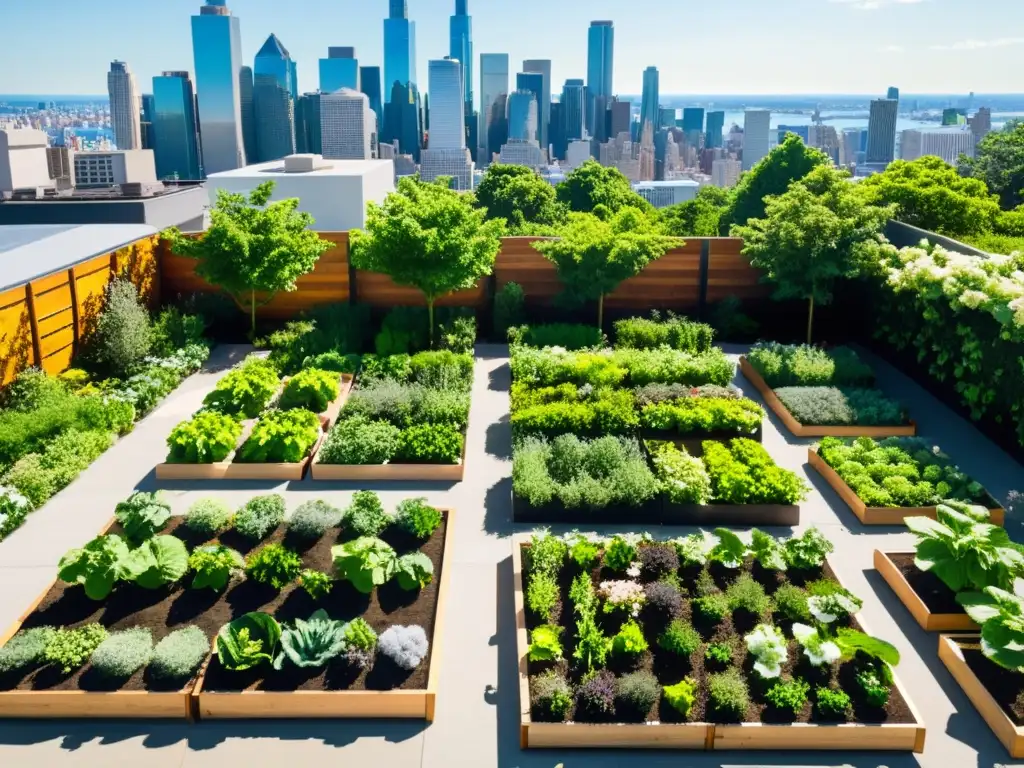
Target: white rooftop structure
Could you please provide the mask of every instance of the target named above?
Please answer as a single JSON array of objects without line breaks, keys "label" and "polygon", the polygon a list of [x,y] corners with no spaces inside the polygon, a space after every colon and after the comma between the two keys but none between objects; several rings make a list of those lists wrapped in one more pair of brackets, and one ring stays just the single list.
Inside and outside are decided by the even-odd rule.
[{"label": "white rooftop structure", "polygon": [[664,181],[646,181],[634,183],[632,187],[637,193],[646,199],[656,208],[662,208],[695,199],[700,186],[699,182],[688,179],[677,179]]}]

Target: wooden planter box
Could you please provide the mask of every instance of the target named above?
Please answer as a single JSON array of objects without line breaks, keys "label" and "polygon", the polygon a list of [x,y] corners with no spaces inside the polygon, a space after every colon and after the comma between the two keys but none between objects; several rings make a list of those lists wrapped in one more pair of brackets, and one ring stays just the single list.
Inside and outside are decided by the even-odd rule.
[{"label": "wooden planter box", "polygon": [[352,481],[373,480],[396,481],[444,481],[461,482],[464,477],[466,458],[466,441],[465,436],[461,463],[452,465],[430,464],[340,465],[325,464],[316,459],[312,463],[311,478],[315,481]]},{"label": "wooden planter box", "polygon": [[[434,633],[430,640],[430,666],[426,690],[358,691],[268,691],[212,692],[203,690],[210,659],[204,666],[191,693],[192,705],[198,719],[368,718],[401,718],[433,721],[440,676],[443,644],[445,607],[453,564],[454,510],[442,509],[447,514],[447,527],[441,562],[442,567],[435,611]],[[214,638],[211,659],[216,651]]]},{"label": "wooden planter box", "polygon": [[874,566],[893,590],[921,627],[927,631],[976,631],[978,627],[965,612],[959,613],[932,613],[910,585],[900,570],[890,558],[888,554],[876,549],[873,556]]},{"label": "wooden planter box", "polygon": [[792,434],[798,437],[823,437],[827,436],[844,437],[865,437],[916,436],[916,425],[912,420],[909,424],[886,426],[804,425],[797,421],[771,388],[747,360],[746,356],[740,356],[740,367],[743,374],[758,391],[767,405],[783,423]]},{"label": "wooden planter box", "polygon": [[800,507],[796,505],[773,505],[751,504],[747,505],[725,504],[691,505],[677,504],[670,502],[666,498],[664,502],[662,521],[665,525],[735,526],[744,527],[783,526],[798,526],[800,521]]},{"label": "wooden planter box", "polygon": [[1011,758],[1024,758],[1024,727],[1018,726],[1013,722],[967,664],[964,658],[961,646],[966,643],[978,643],[981,635],[941,635],[939,639],[939,657],[973,704],[979,713],[1008,752]]},{"label": "wooden planter box", "polygon": [[[936,519],[937,515],[935,506],[915,508],[888,508],[868,507],[833,469],[820,457],[812,446],[808,451],[808,462],[829,484],[850,508],[860,521],[866,525],[902,525],[907,517],[921,516]],[[996,505],[992,499],[989,503],[990,522],[996,525],[1003,525],[1005,514],[1004,510]]]},{"label": "wooden planter box", "polygon": [[538,507],[531,506],[526,500],[516,495],[513,490],[512,496],[513,522],[535,524],[570,524],[586,526],[600,524],[661,525],[665,520],[665,513],[661,498],[657,497],[639,506],[618,504],[599,509],[578,508],[570,510],[557,500]]},{"label": "wooden planter box", "polygon": [[531,714],[528,667],[529,642],[526,615],[521,547],[530,540],[530,535],[520,534],[513,537],[512,547],[513,579],[520,704],[520,748],[598,748],[727,750],[854,750],[923,752],[926,731],[920,716],[898,678],[893,681],[914,717],[915,722],[906,724],[775,724],[749,723],[724,725],[705,723],[600,724],[533,722]]}]

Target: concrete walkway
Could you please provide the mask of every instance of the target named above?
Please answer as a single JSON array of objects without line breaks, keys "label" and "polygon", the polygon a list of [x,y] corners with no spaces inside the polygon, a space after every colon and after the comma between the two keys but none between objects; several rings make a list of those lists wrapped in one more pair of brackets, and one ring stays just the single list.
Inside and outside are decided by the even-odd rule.
[{"label": "concrete walkway", "polygon": [[[835,564],[844,583],[866,601],[860,618],[875,633],[897,645],[904,657],[897,671],[929,728],[924,755],[856,753],[717,753],[520,751],[510,536],[518,530],[511,524],[507,348],[482,346],[478,349],[464,483],[456,484],[381,484],[378,488],[388,508],[404,497],[424,495],[434,504],[456,508],[454,558],[443,651],[433,662],[443,665],[436,722],[364,721],[270,721],[184,725],[153,722],[0,722],[0,766],[181,767],[311,765],[385,766],[389,768],[551,768],[560,762],[567,768],[690,766],[808,766],[990,768],[1008,763],[1007,755],[936,657],[937,635],[922,632],[871,566],[873,548],[909,548],[912,538],[903,529],[864,527],[805,463],[808,441],[790,437],[772,417],[766,425],[764,443],[779,463],[807,476],[814,490],[803,506],[803,525],[817,524],[836,544]],[[189,380],[142,423],[0,547],[0,626],[8,626],[53,578],[57,560],[67,549],[91,538],[111,516],[114,505],[136,488],[154,489],[153,466],[165,456],[165,438],[173,426],[195,410],[224,368],[245,353],[242,348],[219,348],[207,369]],[[883,388],[907,402],[923,434],[933,438],[1003,503],[1009,490],[1024,488],[1024,469],[917,386],[878,360],[874,362]],[[286,493],[289,509],[318,496],[343,506],[357,487],[304,482],[277,486],[238,482],[221,490],[187,482],[164,489],[179,513],[197,499],[214,494],[236,507],[252,496],[273,491]],[[1015,539],[1024,540],[1020,518],[1006,521]],[[757,398],[740,375],[736,383]]]}]

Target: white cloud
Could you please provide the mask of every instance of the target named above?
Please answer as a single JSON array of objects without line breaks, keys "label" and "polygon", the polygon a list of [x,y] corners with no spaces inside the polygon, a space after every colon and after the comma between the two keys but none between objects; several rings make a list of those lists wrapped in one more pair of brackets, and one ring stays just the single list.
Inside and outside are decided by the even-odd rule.
[{"label": "white cloud", "polygon": [[885,52],[894,52],[898,53],[906,51],[905,50],[904,46],[891,44],[889,45],[883,46],[881,50]]},{"label": "white cloud", "polygon": [[929,46],[933,50],[966,51],[970,51],[993,48],[999,48],[1024,44],[1024,37],[1008,37],[988,40],[969,39],[955,42],[951,44],[938,44]]},{"label": "white cloud", "polygon": [[928,0],[829,0],[830,3],[846,5],[858,10],[876,10],[887,6],[898,5],[910,5],[925,2]]}]

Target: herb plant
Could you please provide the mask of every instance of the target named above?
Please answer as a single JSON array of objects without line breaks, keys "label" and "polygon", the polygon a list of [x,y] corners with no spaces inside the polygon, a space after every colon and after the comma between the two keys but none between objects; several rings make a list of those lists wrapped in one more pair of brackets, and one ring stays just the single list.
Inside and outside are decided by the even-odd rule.
[{"label": "herb plant", "polygon": [[634,620],[630,620],[621,626],[619,633],[612,638],[612,652],[618,656],[625,656],[634,657],[638,656],[648,649],[648,644],[639,625]]},{"label": "herb plant", "polygon": [[159,680],[172,680],[181,681],[189,679],[206,659],[210,651],[210,642],[203,631],[195,626],[188,626],[171,632],[156,644],[147,669],[149,673]]},{"label": "herb plant", "polygon": [[851,704],[850,696],[840,689],[835,689],[819,686],[816,690],[816,706],[820,714],[825,718],[832,720],[846,720]]},{"label": "herb plant", "polygon": [[343,515],[342,511],[322,499],[318,499],[301,504],[288,519],[286,524],[288,535],[306,541],[316,541],[325,535],[329,530],[340,526]]},{"label": "herb plant", "polygon": [[351,504],[344,512],[343,523],[348,528],[358,537],[374,537],[380,535],[393,520],[385,511],[379,495],[370,491],[358,491],[353,496]]},{"label": "herb plant", "polygon": [[280,590],[297,579],[302,571],[302,561],[299,555],[279,544],[273,543],[260,549],[249,556],[246,562],[246,573],[249,578],[255,581],[269,586],[276,590]]},{"label": "herb plant", "polygon": [[53,627],[46,626],[27,629],[21,629],[0,648],[0,678],[10,673],[29,669],[43,664],[45,660],[45,652],[56,631]]},{"label": "herb plant", "polygon": [[313,600],[320,600],[327,596],[333,588],[333,580],[329,574],[310,569],[304,569],[300,575],[300,583],[302,587]]},{"label": "herb plant", "polygon": [[810,685],[804,681],[798,679],[785,682],[776,683],[766,692],[765,697],[769,704],[777,709],[787,711],[795,716],[801,712],[807,701]]},{"label": "herb plant", "polygon": [[399,626],[395,625],[385,630],[378,639],[378,647],[380,654],[394,662],[399,668],[412,671],[417,668],[427,656],[429,649],[429,642],[424,629],[418,625],[406,626]]},{"label": "herb plant", "polygon": [[297,410],[271,411],[262,416],[253,428],[248,438],[238,450],[235,461],[242,463],[297,463],[307,456],[319,438],[320,430],[320,422],[316,414],[310,411],[298,409]]},{"label": "herb plant", "polygon": [[234,519],[234,528],[239,534],[252,541],[261,541],[284,522],[286,511],[284,498],[278,494],[254,497],[239,510]]},{"label": "herb plant", "polygon": [[562,644],[560,638],[563,628],[552,625],[540,625],[530,632],[531,640],[529,648],[529,657],[531,661],[558,661],[562,659]]},{"label": "herb plant", "polygon": [[617,680],[617,688],[616,693],[618,701],[627,710],[633,714],[645,717],[661,696],[662,688],[653,674],[647,671],[637,671],[622,675]]},{"label": "herb plant", "polygon": [[572,705],[573,697],[571,688],[565,677],[554,670],[548,670],[530,681],[532,707],[540,715],[539,719],[557,722],[562,721]]},{"label": "herb plant", "polygon": [[133,627],[122,631],[111,633],[96,647],[90,658],[90,665],[103,677],[118,680],[124,680],[149,663],[154,648],[151,631],[145,628]]},{"label": "herb plant", "polygon": [[202,536],[212,537],[224,530],[230,524],[232,517],[232,512],[229,506],[219,499],[205,498],[197,501],[189,507],[185,517],[185,525],[188,530]]},{"label": "herb plant", "polygon": [[429,539],[441,524],[443,520],[441,512],[437,509],[427,504],[424,497],[402,500],[396,507],[394,522],[398,528],[422,540]]},{"label": "herb plant", "polygon": [[680,619],[674,619],[658,638],[657,643],[660,648],[683,657],[687,657],[694,653],[701,644],[701,638],[699,634],[692,626]]},{"label": "herb plant", "polygon": [[222,545],[214,545],[196,549],[188,559],[188,568],[196,573],[192,583],[192,588],[196,589],[209,588],[219,592],[226,588],[233,574],[241,572],[245,566],[245,562],[241,554],[235,550]]},{"label": "herb plant", "polygon": [[108,636],[108,631],[99,623],[92,623],[79,628],[60,628],[55,631],[46,646],[42,657],[46,662],[60,667],[62,674],[68,674],[85,664],[95,650]]}]

